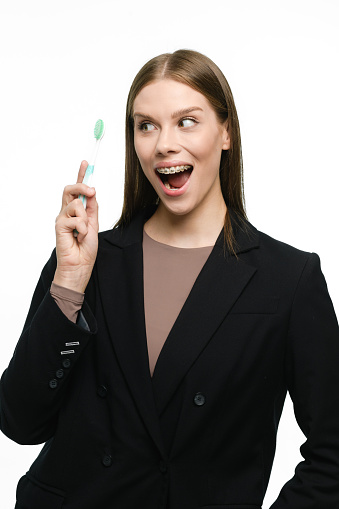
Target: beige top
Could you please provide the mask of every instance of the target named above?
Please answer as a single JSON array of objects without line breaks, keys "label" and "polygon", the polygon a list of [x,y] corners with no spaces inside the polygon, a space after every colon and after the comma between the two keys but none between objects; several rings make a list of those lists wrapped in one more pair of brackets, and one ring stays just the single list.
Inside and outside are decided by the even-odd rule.
[{"label": "beige top", "polygon": [[214,246],[195,248],[179,248],[158,242],[151,238],[143,231],[144,286],[144,299],[146,330],[150,370],[152,376],[159,355],[168,335],[186,300],[198,275]]},{"label": "beige top", "polygon": [[51,295],[61,310],[66,316],[70,320],[75,323],[77,319],[78,313],[82,306],[84,299],[84,293],[79,292],[63,287],[52,282],[50,290]]},{"label": "beige top", "polygon": [[[144,304],[147,342],[149,357],[150,372],[152,376],[157,359],[169,333],[200,272],[214,246],[209,246],[197,248],[179,248],[158,242],[151,238],[143,231],[144,288]],[[85,295],[52,283],[50,292],[63,313],[75,323]]]}]

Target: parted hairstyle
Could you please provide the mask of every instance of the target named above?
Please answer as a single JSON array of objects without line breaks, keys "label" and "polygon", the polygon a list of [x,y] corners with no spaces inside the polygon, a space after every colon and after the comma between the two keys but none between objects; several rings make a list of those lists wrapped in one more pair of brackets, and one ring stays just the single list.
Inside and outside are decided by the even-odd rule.
[{"label": "parted hairstyle", "polygon": [[[227,207],[231,208],[240,220],[247,219],[246,215],[243,182],[243,169],[239,121],[232,93],[226,78],[216,64],[206,56],[198,52],[191,50],[182,49],[171,53],[165,53],[151,59],[143,66],[135,77],[129,92],[126,109],[126,141],[124,199],[122,213],[114,227],[123,227],[129,224],[135,214],[149,205],[158,203],[158,197],[154,189],[144,174],[134,147],[134,126],[133,111],[135,99],[141,89],[153,81],[159,79],[171,79],[187,85],[204,95],[211,105],[221,123],[227,122],[227,128],[231,143],[230,149],[222,151],[219,170],[222,193]],[[235,253],[235,239],[229,215],[227,212],[224,224],[224,240],[230,252]]]}]

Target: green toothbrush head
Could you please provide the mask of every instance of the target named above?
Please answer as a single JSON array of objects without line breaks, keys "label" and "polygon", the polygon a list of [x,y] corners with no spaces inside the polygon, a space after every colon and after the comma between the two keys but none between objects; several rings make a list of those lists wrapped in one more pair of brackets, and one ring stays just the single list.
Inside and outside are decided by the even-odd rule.
[{"label": "green toothbrush head", "polygon": [[102,121],[100,118],[96,123],[95,125],[94,132],[94,137],[98,140],[99,140],[103,137],[105,128],[103,119]]}]

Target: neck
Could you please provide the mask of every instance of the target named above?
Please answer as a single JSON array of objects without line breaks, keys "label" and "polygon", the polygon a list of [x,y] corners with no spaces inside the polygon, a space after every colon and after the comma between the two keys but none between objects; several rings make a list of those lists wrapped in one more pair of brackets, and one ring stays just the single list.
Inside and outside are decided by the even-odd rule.
[{"label": "neck", "polygon": [[150,219],[146,222],[144,227],[147,234],[155,240],[175,247],[188,248],[194,248],[208,246],[213,246],[224,224],[227,209],[223,197],[219,203],[215,206],[207,208],[203,212],[197,209],[183,215],[175,214],[170,211],[160,202],[156,211]]}]

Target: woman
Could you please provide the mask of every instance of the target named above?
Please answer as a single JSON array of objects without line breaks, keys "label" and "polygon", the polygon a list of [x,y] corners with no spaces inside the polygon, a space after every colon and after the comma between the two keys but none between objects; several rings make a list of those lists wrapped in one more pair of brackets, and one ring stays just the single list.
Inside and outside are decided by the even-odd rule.
[{"label": "woman", "polygon": [[[16,509],[131,509],[140,508],[195,509],[259,509],[262,505],[274,457],[276,433],[287,390],[292,398],[297,421],[307,439],[300,449],[305,459],[297,466],[294,477],[285,484],[271,509],[335,509],[339,503],[339,348],[338,325],[317,255],[303,252],[275,240],[256,230],[246,219],[243,197],[240,132],[234,101],[225,77],[212,61],[197,52],[183,50],[153,58],[137,73],[127,101],[125,194],[122,215],[114,229],[98,234],[96,191],[82,184],[87,162],[81,164],[77,184],[65,187],[61,211],[56,222],[56,251],[46,265],[37,286],[23,332],[1,384],[1,428],[6,435],[21,444],[46,443],[27,474],[19,480]],[[81,193],[87,196],[87,211],[76,197]],[[75,227],[80,232],[76,240],[72,234]]]}]

